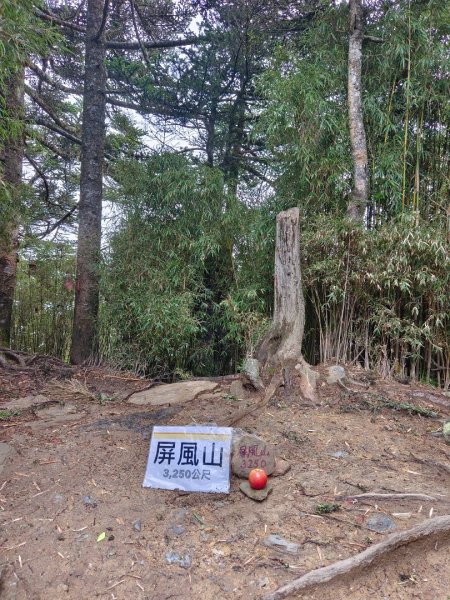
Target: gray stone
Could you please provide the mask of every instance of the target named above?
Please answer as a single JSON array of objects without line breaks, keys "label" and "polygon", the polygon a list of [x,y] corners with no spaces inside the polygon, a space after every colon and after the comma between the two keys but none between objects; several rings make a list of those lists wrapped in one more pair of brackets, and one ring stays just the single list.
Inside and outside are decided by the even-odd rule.
[{"label": "gray stone", "polygon": [[172,526],[172,530],[174,534],[178,536],[183,534],[185,531],[185,529],[183,525],[175,524]]},{"label": "gray stone", "polygon": [[14,400],[2,406],[5,410],[25,410],[29,408],[47,403],[51,400],[43,395],[30,395],[28,396],[22,397]]},{"label": "gray stone", "polygon": [[83,497],[83,504],[88,507],[90,508],[94,508],[97,507],[97,501],[92,497],[88,495],[84,496]]},{"label": "gray stone", "polygon": [[64,498],[64,495],[62,494],[56,493],[54,496],[53,501],[55,504],[59,504],[63,502]]},{"label": "gray stone", "polygon": [[264,389],[264,385],[260,376],[260,364],[258,360],[254,358],[247,358],[244,363],[244,373],[245,375],[256,390],[261,391]]},{"label": "gray stone", "polygon": [[36,406],[36,413],[42,421],[34,421],[29,425],[34,429],[41,429],[43,421],[49,421],[49,425],[44,423],[44,427],[53,426],[55,424],[64,423],[68,421],[80,420],[86,413],[83,411],[79,413],[76,405],[68,403],[59,404]]},{"label": "gray stone", "polygon": [[138,532],[139,532],[143,529],[142,528],[141,520],[136,520],[133,524],[133,529]]},{"label": "gray stone", "polygon": [[292,554],[298,554],[299,549],[301,545],[294,543],[290,542],[280,536],[276,534],[271,534],[262,540],[263,545],[285,553]]},{"label": "gray stone", "polygon": [[344,458],[348,456],[350,454],[347,452],[342,450],[338,450],[340,451],[332,452],[328,453],[329,455],[335,458]]},{"label": "gray stone", "polygon": [[368,529],[375,532],[382,533],[396,529],[396,524],[391,518],[386,515],[380,514],[376,514],[368,519],[367,524]]},{"label": "gray stone", "polygon": [[177,552],[173,551],[168,551],[165,556],[166,563],[170,565],[176,564],[182,568],[186,569],[190,568],[192,562],[191,558],[189,554],[181,554]]},{"label": "gray stone", "polygon": [[245,388],[241,380],[235,380],[231,383],[230,388],[230,395],[236,398],[241,399],[247,399],[251,396],[251,392]]},{"label": "gray stone", "polygon": [[8,444],[4,442],[0,442],[0,474],[6,466],[8,462],[10,462],[16,453],[16,451]]},{"label": "gray stone", "polygon": [[291,468],[291,464],[287,461],[279,457],[275,457],[275,469],[272,474],[272,477],[282,476],[289,472]]},{"label": "gray stone", "polygon": [[219,389],[220,386],[215,382],[209,381],[186,381],[177,383],[161,385],[139,392],[134,393],[129,397],[128,402],[135,405],[161,406],[162,405],[174,405],[181,404],[192,401],[202,394],[211,393]]},{"label": "gray stone", "polygon": [[275,469],[275,451],[273,446],[258,436],[243,433],[242,435],[237,434],[233,435],[232,446],[232,457],[231,462],[232,472],[239,477],[243,478],[247,478],[251,470],[255,468],[263,468],[269,476]]},{"label": "gray stone", "polygon": [[317,381],[320,376],[317,372],[313,370],[309,364],[302,360],[302,361],[295,366],[295,368],[300,375],[300,389],[304,397],[312,401],[317,401],[317,395],[316,391],[317,385]]},{"label": "gray stone", "polygon": [[343,380],[346,376],[345,368],[339,365],[335,365],[328,368],[328,375],[325,381],[329,384],[333,384]]},{"label": "gray stone", "polygon": [[253,489],[250,485],[248,481],[243,481],[240,485],[240,489],[242,493],[243,493],[248,497],[255,501],[260,502],[264,501],[273,490],[273,486],[269,481],[266,485],[264,489],[258,490]]}]

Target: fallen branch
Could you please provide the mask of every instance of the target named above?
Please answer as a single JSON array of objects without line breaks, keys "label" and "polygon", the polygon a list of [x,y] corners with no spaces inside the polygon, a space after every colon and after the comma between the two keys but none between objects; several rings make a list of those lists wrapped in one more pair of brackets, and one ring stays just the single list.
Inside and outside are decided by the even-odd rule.
[{"label": "fallen branch", "polygon": [[427,459],[422,459],[418,457],[411,453],[410,452],[411,457],[416,461],[422,464],[429,466],[434,467],[445,472],[446,474],[450,475],[450,465]]},{"label": "fallen branch", "polygon": [[426,494],[416,493],[391,493],[387,494],[379,493],[362,493],[364,494],[346,496],[344,495],[335,496],[335,500],[375,500],[406,499],[428,501],[434,501],[437,499]]},{"label": "fallen branch", "polygon": [[259,400],[252,406],[237,412],[230,418],[224,420],[221,424],[223,426],[230,427],[245,417],[264,407],[269,402],[276,392],[278,388],[282,382],[282,378],[280,374],[275,374],[272,378],[270,383],[263,397]]},{"label": "fallen branch", "polygon": [[263,600],[281,600],[289,595],[303,590],[312,586],[324,584],[340,576],[345,575],[359,568],[368,566],[375,560],[387,553],[407,544],[438,534],[445,534],[450,532],[450,515],[444,515],[424,522],[419,525],[408,530],[396,533],[380,543],[375,545],[352,557],[339,561],[327,566],[309,572],[297,579],[265,596]]}]

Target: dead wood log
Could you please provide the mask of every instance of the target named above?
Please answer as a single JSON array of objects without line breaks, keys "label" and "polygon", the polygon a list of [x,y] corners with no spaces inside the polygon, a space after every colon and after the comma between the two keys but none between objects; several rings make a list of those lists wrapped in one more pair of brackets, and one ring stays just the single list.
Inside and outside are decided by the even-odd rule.
[{"label": "dead wood log", "polygon": [[450,532],[450,515],[445,515],[428,520],[413,528],[393,534],[379,544],[374,545],[355,556],[339,561],[327,566],[309,572],[297,579],[265,596],[262,600],[281,600],[291,594],[296,593],[312,586],[324,584],[336,578],[371,564],[377,559],[398,548],[413,542],[429,537]]},{"label": "dead wood log", "polygon": [[305,307],[302,286],[299,218],[299,209],[295,207],[278,214],[276,222],[275,268],[274,281],[274,311],[272,325],[262,342],[258,351],[258,359],[262,365],[276,367],[297,364],[302,357],[301,350],[304,329]]},{"label": "dead wood log", "polygon": [[243,418],[253,413],[267,405],[278,389],[282,382],[282,378],[281,374],[277,373],[272,378],[263,397],[257,401],[254,405],[250,407],[237,412],[231,417],[222,421],[220,424],[221,426],[230,427],[234,425]]},{"label": "dead wood log", "polygon": [[335,500],[341,500],[339,501],[348,500],[392,500],[405,499],[427,501],[434,501],[437,499],[426,494],[416,493],[390,493],[386,494],[380,493],[362,493],[364,494],[344,496],[344,495],[335,496]]}]

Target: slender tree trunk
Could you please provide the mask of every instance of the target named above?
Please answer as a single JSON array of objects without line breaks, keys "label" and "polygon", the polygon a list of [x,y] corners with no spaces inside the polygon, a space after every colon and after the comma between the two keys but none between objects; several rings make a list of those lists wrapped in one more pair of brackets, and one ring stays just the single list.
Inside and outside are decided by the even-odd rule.
[{"label": "slender tree trunk", "polygon": [[261,345],[258,354],[259,361],[263,364],[274,366],[294,364],[302,359],[301,347],[303,338],[305,314],[300,258],[299,208],[292,208],[277,215],[275,262],[275,293],[274,312],[272,326]]},{"label": "slender tree trunk", "polygon": [[102,187],[105,131],[105,91],[106,87],[105,48],[103,33],[98,35],[101,27],[105,0],[88,0],[87,28],[85,54],[85,73],[83,103],[82,144],[78,241],[75,307],[71,355],[72,362],[76,364],[82,363],[95,354],[97,339],[97,324],[99,300],[99,268],[101,245]]},{"label": "slender tree trunk", "polygon": [[[0,224],[0,346],[9,346],[11,334],[11,319],[16,282],[18,239],[18,224],[13,220]],[[23,130],[19,125],[19,129],[15,136],[10,135],[5,142],[1,150],[2,176],[1,178],[7,187],[7,193],[11,193],[13,202],[19,202],[20,186],[22,179],[22,167],[24,148]],[[8,78],[4,98],[4,107],[6,114],[20,124],[23,118],[24,98],[24,69],[20,68]]]},{"label": "slender tree trunk", "polygon": [[348,215],[353,219],[363,223],[364,213],[368,202],[369,188],[369,181],[368,162],[366,138],[363,120],[361,81],[362,50],[363,36],[363,15],[362,0],[350,0],[350,32],[348,66],[348,104],[350,139],[353,165],[353,187],[351,197],[348,204]]}]

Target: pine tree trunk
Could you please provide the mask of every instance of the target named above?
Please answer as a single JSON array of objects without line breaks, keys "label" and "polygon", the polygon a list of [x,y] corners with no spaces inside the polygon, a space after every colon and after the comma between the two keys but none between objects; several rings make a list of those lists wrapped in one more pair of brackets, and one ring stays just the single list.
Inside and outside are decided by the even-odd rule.
[{"label": "pine tree trunk", "polygon": [[300,258],[299,208],[292,208],[277,215],[275,259],[275,285],[274,312],[272,326],[261,345],[258,354],[259,361],[264,365],[274,366],[295,364],[302,359],[301,347],[303,338],[305,314]]},{"label": "pine tree trunk", "polygon": [[369,186],[368,161],[366,138],[363,119],[361,73],[362,59],[363,27],[363,13],[362,0],[350,0],[350,31],[348,65],[348,108],[350,137],[353,167],[353,187],[351,197],[348,204],[348,215],[353,219],[363,223],[365,210],[368,202]]},{"label": "pine tree trunk", "polygon": [[[15,288],[16,284],[18,237],[19,233],[17,223],[13,222],[1,223],[0,240],[0,346],[9,346],[11,337],[11,320]],[[24,148],[23,132],[19,126],[19,133],[8,138],[1,149],[2,177],[14,202],[19,202],[20,186],[22,179],[22,167]],[[7,115],[20,123],[23,117],[24,99],[24,68],[20,69],[8,78],[4,98],[4,108]]]},{"label": "pine tree trunk", "polygon": [[82,145],[80,191],[76,290],[71,357],[72,363],[79,364],[87,360],[95,354],[97,339],[97,324],[99,301],[99,268],[101,249],[102,185],[105,131],[105,93],[106,87],[105,48],[103,35],[98,36],[102,21],[104,5],[104,0],[88,0],[88,10],[85,55],[85,75],[83,101]]}]

